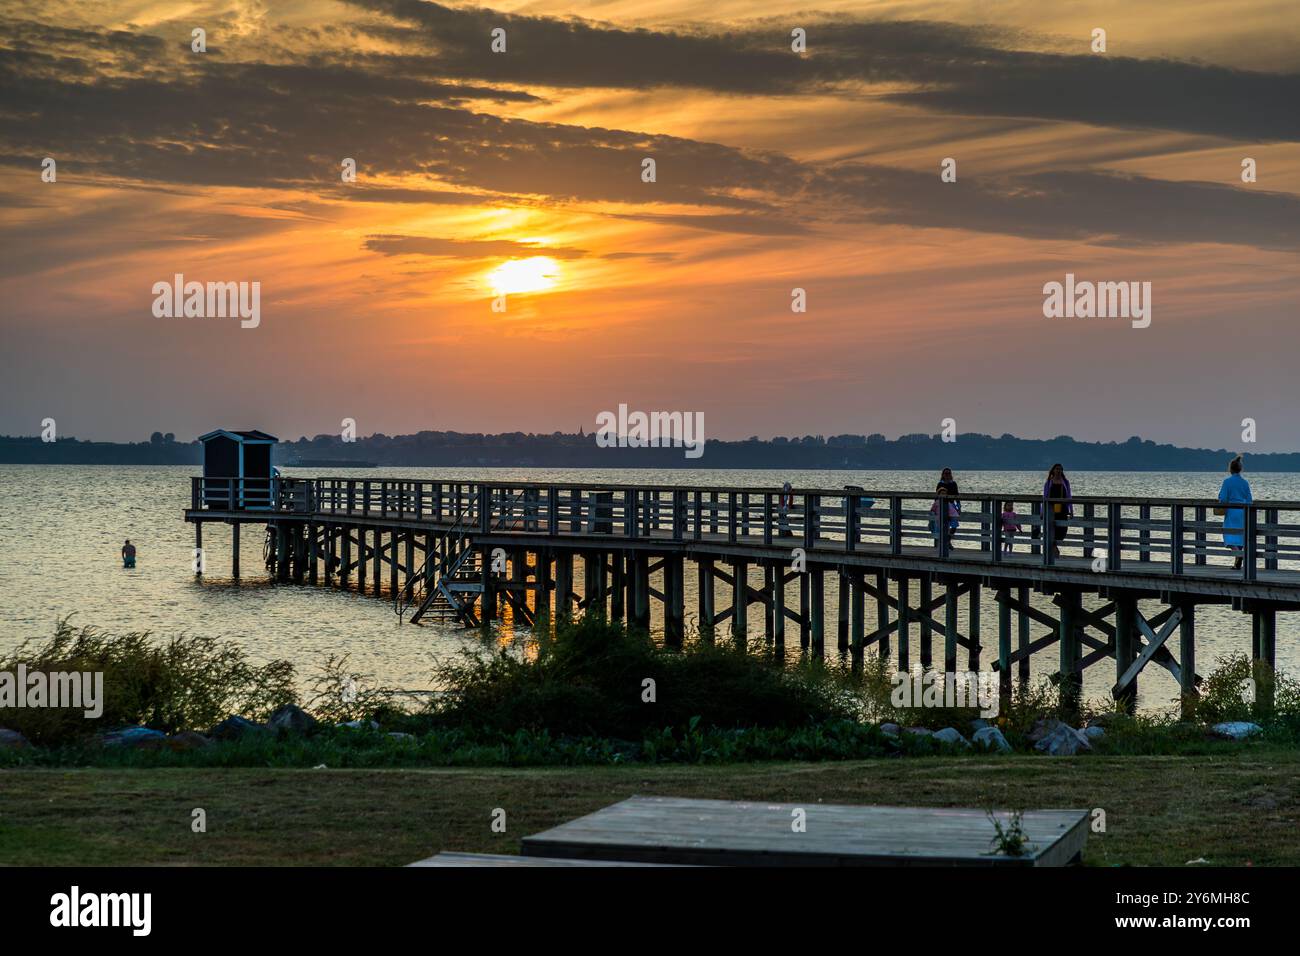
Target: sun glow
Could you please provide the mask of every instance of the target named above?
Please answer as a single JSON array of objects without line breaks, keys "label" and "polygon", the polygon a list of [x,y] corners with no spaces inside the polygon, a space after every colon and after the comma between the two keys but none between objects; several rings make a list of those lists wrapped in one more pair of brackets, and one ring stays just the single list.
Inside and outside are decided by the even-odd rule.
[{"label": "sun glow", "polygon": [[487,278],[495,294],[513,294],[545,291],[555,287],[559,267],[557,261],[548,256],[538,256],[525,259],[511,260],[504,263],[489,273]]}]

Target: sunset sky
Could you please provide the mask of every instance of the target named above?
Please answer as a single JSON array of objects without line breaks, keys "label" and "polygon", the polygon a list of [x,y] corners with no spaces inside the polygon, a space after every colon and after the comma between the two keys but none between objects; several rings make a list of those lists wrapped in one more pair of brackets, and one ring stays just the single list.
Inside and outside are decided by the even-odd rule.
[{"label": "sunset sky", "polygon": [[[703,411],[707,437],[936,431],[951,416],[960,431],[1122,441],[1131,435],[1198,446],[1238,448],[1243,417],[1257,420],[1259,451],[1300,450],[1300,4],[1294,0],[1002,2],[766,2],[678,0],[500,3],[485,7],[403,0],[0,2],[0,262],[0,433],[36,435],[47,416],[77,438],[140,440],[159,429],[187,440],[213,427],[259,427],[286,438],[336,431],[350,417],[360,432],[592,430],[602,409]],[[261,325],[244,329],[235,318],[155,318],[152,287],[179,272],[188,280],[261,282]],[[1077,279],[1152,283],[1153,323],[1043,317],[1044,283]],[[794,27],[807,31],[807,53],[790,50]],[[793,288],[806,289],[807,312],[791,312]],[[1091,52],[1093,28],[1106,29],[1106,53]],[[1244,158],[1256,160],[1258,182],[1241,182]],[[956,159],[957,182],[939,179],[945,157]],[[43,158],[57,161],[57,182],[41,181]],[[192,29],[206,30],[207,52],[191,51]],[[356,183],[341,182],[343,159],[356,159]],[[506,30],[506,53],[491,52],[496,27]],[[656,160],[656,182],[642,182],[644,158]]]}]

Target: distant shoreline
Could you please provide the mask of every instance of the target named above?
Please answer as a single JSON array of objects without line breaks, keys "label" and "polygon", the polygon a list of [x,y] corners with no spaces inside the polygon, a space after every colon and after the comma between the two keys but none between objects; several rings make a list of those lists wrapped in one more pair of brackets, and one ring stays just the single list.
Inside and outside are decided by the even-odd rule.
[{"label": "distant shoreline", "polygon": [[[1237,450],[1245,454],[1247,472],[1300,473],[1300,452],[1252,453],[1247,446],[1236,449],[1194,449],[1131,438],[1124,442],[1080,442],[1066,436],[1044,440],[962,433],[948,443],[936,435],[913,434],[890,440],[881,435],[849,435],[706,442],[702,456],[687,458],[682,447],[598,448],[594,434],[470,434],[451,432],[425,432],[391,437],[379,434],[345,443],[336,435],[280,442],[274,453],[279,467],[304,469],[378,467],[554,469],[558,468],[696,470],[936,471],[947,466],[960,471],[1044,471],[1058,461],[1069,471],[1222,473]],[[89,442],[70,438],[46,443],[38,438],[0,436],[0,464],[131,465],[200,465],[201,447],[197,442],[155,441],[135,443]],[[294,460],[330,462],[328,466],[290,464]]]}]

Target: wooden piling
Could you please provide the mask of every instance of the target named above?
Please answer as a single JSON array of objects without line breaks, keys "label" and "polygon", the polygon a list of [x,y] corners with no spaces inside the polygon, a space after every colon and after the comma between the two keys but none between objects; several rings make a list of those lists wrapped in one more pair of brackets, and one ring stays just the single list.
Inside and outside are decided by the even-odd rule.
[{"label": "wooden piling", "polygon": [[748,600],[748,588],[747,584],[748,566],[745,561],[733,561],[731,565],[732,579],[732,634],[738,647],[744,648],[747,644]]},{"label": "wooden piling", "polygon": [[[240,547],[241,527],[240,522],[232,522],[232,576],[235,580],[240,578]],[[315,583],[314,576],[311,583]]]},{"label": "wooden piling", "polygon": [[808,570],[809,586],[811,593],[811,642],[812,654],[815,659],[824,657],[824,573],[821,567],[813,567]]},{"label": "wooden piling", "polygon": [[[919,579],[919,595],[918,599],[920,616],[919,624],[920,654],[920,663],[923,670],[929,670],[932,665],[932,621],[930,607],[932,599],[932,580],[930,574],[922,574]],[[947,638],[945,638],[945,649],[947,646]]]},{"label": "wooden piling", "polygon": [[1179,637],[1180,650],[1179,659],[1181,715],[1186,719],[1191,719],[1194,715],[1197,701],[1198,689],[1195,680],[1196,661],[1195,648],[1195,616],[1196,606],[1194,602],[1185,602],[1181,606],[1182,612]]},{"label": "wooden piling", "polygon": [[[1122,595],[1116,598],[1115,625],[1115,659],[1117,684],[1137,656],[1137,610],[1136,599],[1127,595]],[[1125,711],[1131,713],[1135,711],[1137,692],[1137,680],[1135,677],[1117,699]]]}]

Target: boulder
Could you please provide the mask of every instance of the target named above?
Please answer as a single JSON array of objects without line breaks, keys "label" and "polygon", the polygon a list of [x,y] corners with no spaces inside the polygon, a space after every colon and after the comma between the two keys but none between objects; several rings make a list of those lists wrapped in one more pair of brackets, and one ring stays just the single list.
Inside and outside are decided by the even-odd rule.
[{"label": "boulder", "polygon": [[1257,724],[1246,721],[1231,721],[1214,724],[1211,728],[1211,732],[1215,735],[1225,739],[1240,740],[1261,733],[1263,728]]},{"label": "boulder", "polygon": [[380,730],[380,724],[373,720],[366,721],[359,719],[338,724],[337,726],[341,728]]},{"label": "boulder", "polygon": [[959,746],[969,748],[972,744],[958,731],[952,727],[946,727],[933,734],[934,739],[948,745]]},{"label": "boulder", "polygon": [[879,730],[886,735],[896,737],[900,735],[901,729],[898,724],[890,722],[879,724]]},{"label": "boulder", "polygon": [[1097,727],[1104,728],[1110,726],[1111,723],[1121,715],[1114,712],[1102,712],[1091,717],[1088,722],[1089,727]]},{"label": "boulder", "polygon": [[987,727],[991,726],[988,720],[981,718],[975,718],[970,721],[970,725],[972,732],[976,732]]},{"label": "boulder", "polygon": [[389,732],[387,736],[397,741],[414,741],[416,738],[412,734],[401,732]]},{"label": "boulder", "polygon": [[278,734],[306,734],[318,728],[318,721],[301,708],[293,704],[286,704],[275,711],[270,717],[266,726]]},{"label": "boulder", "polygon": [[1063,725],[1061,721],[1055,718],[1039,718],[1034,723],[1026,735],[1028,741],[1036,744],[1049,735],[1056,731],[1057,728]]},{"label": "boulder", "polygon": [[1040,739],[1035,744],[1035,749],[1053,756],[1072,756],[1078,753],[1091,750],[1087,735],[1057,720],[1055,728]]},{"label": "boulder", "polygon": [[217,740],[224,741],[237,740],[251,733],[265,731],[266,727],[242,717],[233,714],[209,730],[209,736]]},{"label": "boulder", "polygon": [[993,726],[986,726],[976,731],[973,736],[973,742],[985,750],[1001,752],[1012,752],[1012,747],[998,728]]},{"label": "boulder", "polygon": [[1106,732],[1103,726],[1098,725],[1094,723],[1090,723],[1087,727],[1080,729],[1090,741],[1098,740],[1104,737]]},{"label": "boulder", "polygon": [[167,735],[159,731],[144,727],[128,727],[105,733],[100,736],[101,743],[105,746],[144,749],[161,749],[166,745]]},{"label": "boulder", "polygon": [[206,748],[212,746],[212,740],[202,734],[191,731],[185,731],[172,735],[167,740],[167,747],[174,751],[186,751]]},{"label": "boulder", "polygon": [[23,734],[17,731],[5,728],[0,728],[0,749],[30,749],[32,745]]},{"label": "boulder", "polygon": [[917,736],[933,736],[933,732],[927,728],[921,727],[909,727],[904,729],[904,733]]}]

